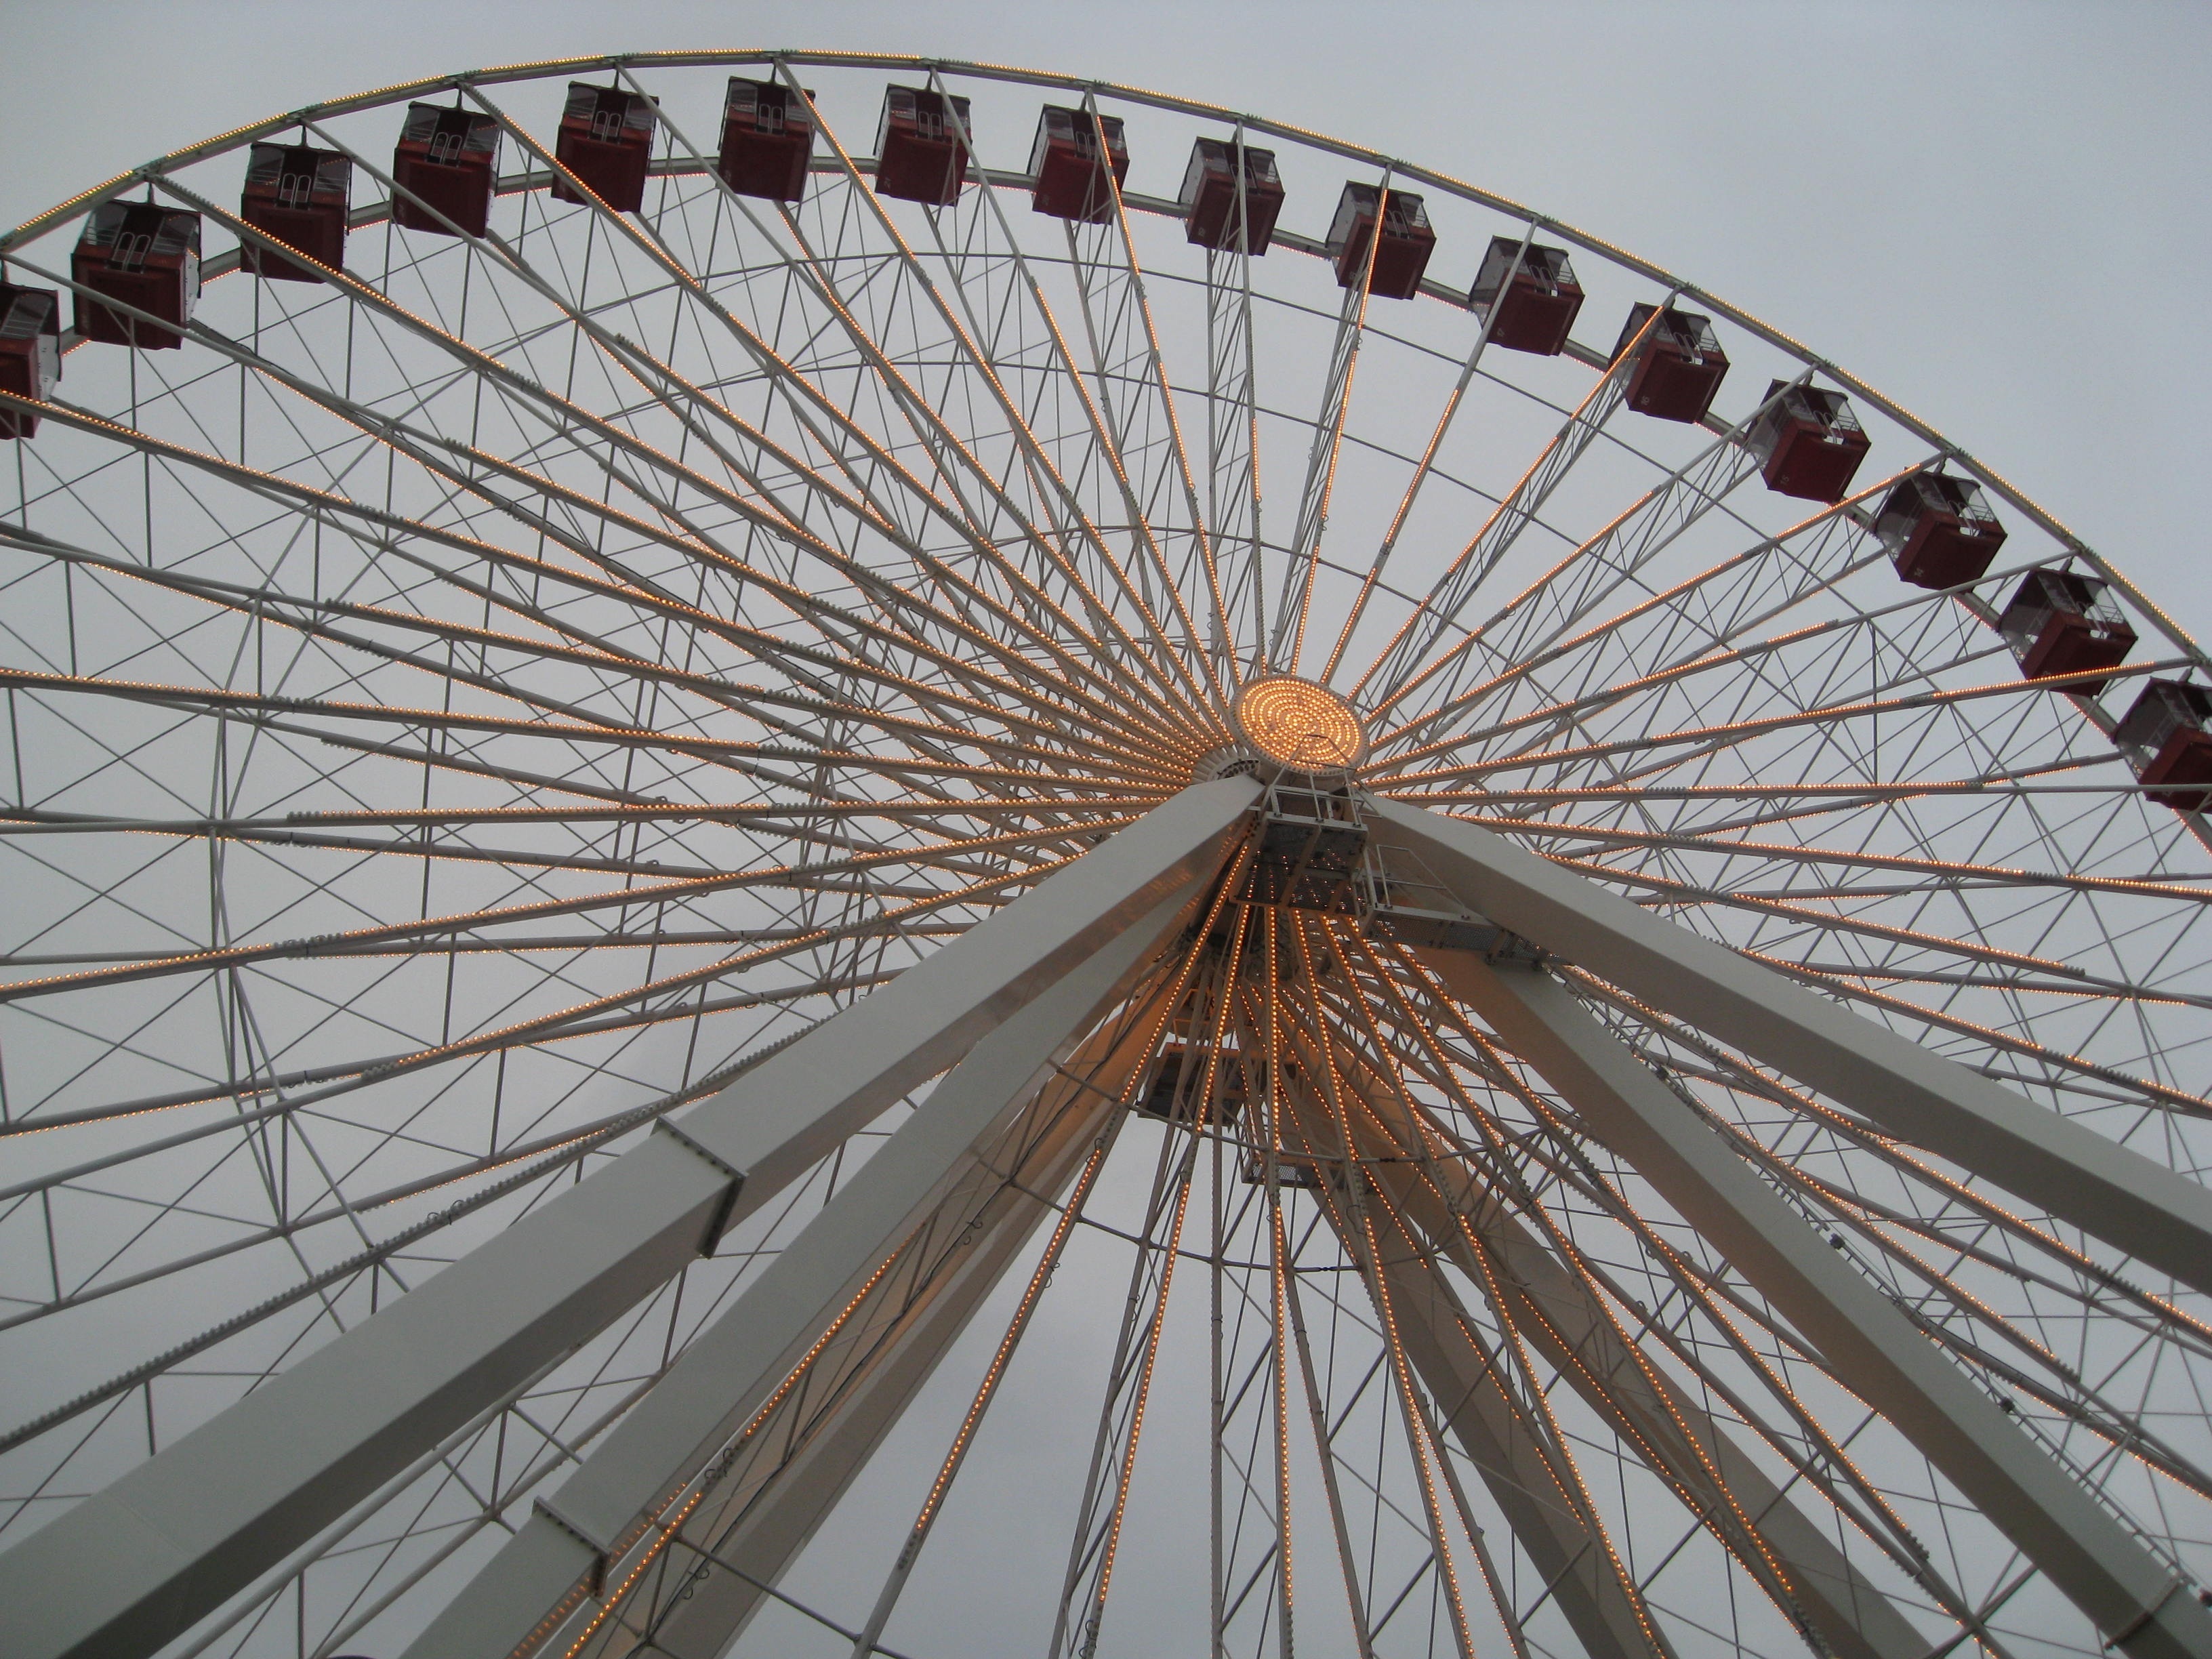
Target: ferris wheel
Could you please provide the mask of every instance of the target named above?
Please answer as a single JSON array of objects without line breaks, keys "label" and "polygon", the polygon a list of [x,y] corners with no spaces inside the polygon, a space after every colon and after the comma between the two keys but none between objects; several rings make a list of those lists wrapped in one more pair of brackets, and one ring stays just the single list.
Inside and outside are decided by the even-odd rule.
[{"label": "ferris wheel", "polygon": [[14,1656],[990,1655],[1937,1656],[2212,1656],[2211,663],[2143,592],[1992,469],[1773,326],[1607,243],[1431,168],[1207,103],[1060,76],[901,57],[706,52],[529,64],[336,99],[176,151],[0,237],[0,653],[9,802],[0,816],[0,1634]]}]

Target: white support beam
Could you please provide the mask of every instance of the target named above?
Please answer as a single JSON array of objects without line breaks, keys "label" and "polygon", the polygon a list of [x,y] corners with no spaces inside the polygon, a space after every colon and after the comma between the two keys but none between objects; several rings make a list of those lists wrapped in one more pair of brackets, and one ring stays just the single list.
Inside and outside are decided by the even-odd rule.
[{"label": "white support beam", "polygon": [[994,1167],[977,1171],[993,1187],[980,1210],[964,1189],[945,1203],[974,1231],[975,1243],[918,1309],[900,1308],[896,1334],[870,1341],[875,1355],[866,1375],[840,1385],[844,1398],[797,1449],[761,1457],[776,1467],[763,1475],[733,1466],[728,1480],[753,1487],[708,1523],[694,1517],[684,1528],[684,1545],[712,1548],[712,1558],[697,1563],[672,1609],[664,1608],[650,1631],[654,1651],[674,1659],[720,1659],[765,1596],[759,1585],[776,1583],[933,1370],[1075,1177],[1150,1052],[1150,1021],[1121,1018],[1099,1034],[1097,1064],[1080,1057],[1042,1090],[1011,1140],[1023,1151],[1004,1182]]},{"label": "white support beam", "polygon": [[664,1377],[621,1420],[556,1492],[536,1500],[533,1514],[408,1650],[407,1659],[480,1659],[526,1647],[608,1578],[608,1570],[640,1542],[669,1505],[763,1407],[872,1280],[880,1266],[988,1154],[1046,1077],[1127,988],[1186,910],[1194,879],[984,1038],[769,1265],[691,1344]]},{"label": "white support beam", "polygon": [[1377,1164],[1373,1176],[1432,1249],[1450,1256],[1474,1283],[1484,1283],[1483,1267],[1457,1222],[1462,1219],[1480,1244],[1509,1305],[1500,1312],[1596,1413],[1614,1428],[1629,1455],[1643,1456],[1754,1574],[1780,1577],[1769,1589],[1785,1598],[1835,1659],[1924,1659],[1930,1644],[1702,1405],[1660,1371],[1640,1364],[1585,1284],[1498,1199],[1494,1188],[1455,1159],[1437,1158],[1424,1165],[1439,1191],[1403,1164]]},{"label": "white support beam", "polygon": [[2212,1659],[2212,1615],[2136,1540],[1869,1280],[1855,1269],[1556,979],[1525,966],[1493,967],[1470,952],[1432,952],[1449,986],[1557,1090],[1596,1136],[1627,1161],[1822,1353],[1842,1382],[1896,1427],[2105,1634],[2107,1644],[2137,1659]]},{"label": "white support beam", "polygon": [[1468,1316],[1431,1261],[1387,1263],[1383,1271],[1399,1337],[1443,1418],[1479,1471],[1548,1592],[1591,1659],[1673,1659],[1674,1650],[1656,1625],[1644,1621],[1613,1568],[1605,1543],[1563,1496],[1531,1422],[1516,1413],[1498,1374],[1504,1359],[1474,1342]]},{"label": "white support beam", "polygon": [[[1816,1649],[1842,1659],[1925,1659],[1929,1643],[1699,1403],[1656,1369],[1641,1364],[1583,1279],[1506,1206],[1496,1186],[1447,1149],[1382,1080],[1361,1071],[1343,1079],[1366,1121],[1353,1128],[1369,1179],[1433,1256],[1449,1257],[1473,1284],[1487,1287],[1504,1303],[1496,1311],[1620,1437],[1625,1452],[1644,1459],[1778,1600],[1810,1628]],[[1393,1285],[1394,1310],[1431,1389],[1540,1571],[1566,1533],[1565,1515],[1536,1511],[1504,1489],[1494,1473],[1516,1467],[1510,1459],[1486,1463],[1476,1437],[1499,1432],[1465,1421],[1443,1378],[1466,1362],[1453,1352],[1472,1333],[1439,1328],[1433,1339],[1446,1369],[1433,1373],[1418,1351],[1414,1325],[1432,1307],[1441,1328],[1445,1304]],[[1553,1592],[1593,1659],[1599,1659],[1642,1624],[1627,1598],[1592,1580],[1596,1564],[1579,1565]],[[1493,1374],[1477,1370],[1477,1382],[1495,1390]]]},{"label": "white support beam", "polygon": [[[1378,1263],[1390,1312],[1377,1323],[1395,1332],[1443,1420],[1472,1462],[1589,1659],[1674,1659],[1674,1650],[1647,1615],[1578,1491],[1570,1488],[1570,1460],[1547,1423],[1534,1419],[1509,1392],[1505,1359],[1486,1344],[1436,1261],[1451,1255],[1478,1285],[1484,1279],[1431,1182],[1446,1179],[1419,1131],[1394,1099],[1361,1076],[1338,1070],[1358,1173],[1420,1242],[1418,1252],[1384,1233]],[[1285,1090],[1293,1139],[1328,1168],[1336,1164],[1343,1139],[1326,1105],[1304,1088]],[[1345,1206],[1331,1202],[1322,1210],[1348,1261],[1364,1261],[1365,1242],[1347,1236]],[[1294,1031],[1291,1045],[1311,1076],[1327,1075],[1331,1062]]]},{"label": "white support beam", "polygon": [[[695,1577],[653,1631],[653,1653],[672,1659],[720,1659],[768,1597],[759,1586],[777,1584],[1010,1267],[1050,1210],[1048,1203],[1025,1194],[1012,1194],[1016,1206],[988,1224],[946,1287],[898,1331],[882,1358],[830,1418],[792,1455],[740,1518],[712,1544],[713,1557],[690,1566]],[[1057,1197],[1080,1167],[1082,1153],[1109,1105],[1101,1100],[1097,1113],[1082,1119],[1091,1133],[1072,1137],[1055,1174],[1031,1187],[1031,1191]],[[679,1565],[690,1557],[689,1549],[678,1545]],[[686,1525],[687,1541],[699,1534],[696,1526]]]},{"label": "white support beam", "polygon": [[[1387,1244],[1382,1266],[1395,1331],[1441,1415],[1475,1466],[1538,1574],[1591,1659],[1673,1659],[1674,1650],[1617,1571],[1610,1549],[1559,1483],[1560,1449],[1545,1426],[1528,1418],[1506,1393],[1504,1358],[1477,1341],[1472,1322],[1431,1257],[1391,1254]],[[1352,1255],[1357,1241],[1345,1240],[1346,1253]]]},{"label": "white support beam", "polygon": [[2212,1190],[1748,961],[1480,828],[1415,806],[1376,799],[1364,804],[1376,842],[1410,852],[1463,902],[1498,924],[1826,1094],[1907,1141],[1936,1152],[2198,1290],[2212,1294]]},{"label": "white support beam", "polygon": [[546,1365],[586,1340],[838,1145],[1174,894],[1215,871],[1259,788],[1238,778],[1191,787],[782,1053],[660,1126],[662,1131],[0,1556],[0,1605],[10,1608],[10,1659],[65,1659],[155,1650],[221,1606],[442,1437],[512,1395]]}]

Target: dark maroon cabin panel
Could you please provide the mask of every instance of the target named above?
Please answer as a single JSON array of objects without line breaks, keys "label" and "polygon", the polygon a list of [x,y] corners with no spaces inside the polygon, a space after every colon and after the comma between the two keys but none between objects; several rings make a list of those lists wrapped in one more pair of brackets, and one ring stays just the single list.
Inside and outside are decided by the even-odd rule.
[{"label": "dark maroon cabin panel", "polygon": [[[1233,252],[1238,246],[1239,224],[1237,201],[1237,146],[1230,142],[1202,137],[1196,139],[1178,197],[1185,211],[1187,240],[1196,245]],[[1266,254],[1285,195],[1273,151],[1247,148],[1243,150],[1243,204],[1242,224],[1245,252],[1255,256]]]},{"label": "dark maroon cabin panel", "polygon": [[1747,447],[1762,460],[1765,481],[1771,490],[1797,498],[1833,503],[1843,499],[1871,444],[1844,397],[1833,391],[1776,381],[1770,384],[1763,411],[1747,436]]},{"label": "dark maroon cabin panel", "polygon": [[1616,363],[1643,334],[1627,382],[1625,398],[1632,410],[1669,421],[1692,423],[1704,420],[1729,366],[1709,318],[1670,308],[1661,313],[1650,304],[1633,305],[1613,355]]},{"label": "dark maroon cabin panel", "polygon": [[111,201],[93,210],[72,255],[72,277],[77,283],[106,298],[152,314],[159,323],[145,323],[80,294],[76,305],[76,330],[88,339],[146,349],[176,349],[200,294],[201,218],[198,213],[152,204]]},{"label": "dark maroon cabin panel", "polygon": [[1565,250],[1531,243],[1525,249],[1516,239],[1496,236],[1491,243],[1469,295],[1469,307],[1489,322],[1489,343],[1512,349],[1548,356],[1561,353],[1584,298]]},{"label": "dark maroon cabin panel", "polygon": [[[2197,684],[2174,680],[2150,680],[2114,732],[2114,743],[2145,785],[2212,785],[2212,733],[2205,729],[2212,720],[2212,694]],[[2212,788],[2164,788],[2150,792],[2149,799],[2180,811],[2201,811],[2212,803]]]},{"label": "dark maroon cabin panel", "polygon": [[[1346,182],[1328,234],[1338,283],[1344,289],[1357,289],[1366,276],[1370,296],[1407,300],[1416,295],[1436,241],[1421,196],[1355,182]],[[1379,198],[1381,229],[1376,236],[1371,277],[1368,276],[1369,242],[1376,223]]]},{"label": "dark maroon cabin panel", "polygon": [[394,202],[394,222],[404,228],[481,236],[485,233],[495,185],[500,129],[489,114],[413,102],[410,105],[392,167],[395,180],[424,205],[400,196]]},{"label": "dark maroon cabin panel", "polygon": [[[657,121],[655,101],[646,96],[617,88],[571,82],[556,143],[556,159],[614,212],[635,212],[641,208]],[[549,191],[556,199],[581,204],[586,198],[556,173]]]},{"label": "dark maroon cabin panel", "polygon": [[[1122,120],[1116,117],[1094,116],[1084,109],[1048,106],[1042,109],[1030,160],[1034,211],[1067,220],[1103,224],[1114,219],[1115,187],[1127,179],[1129,161]],[[1103,129],[1104,152],[1102,157],[1099,130]]]},{"label": "dark maroon cabin panel", "polygon": [[2007,535],[1972,480],[1935,473],[1917,473],[1893,488],[1875,520],[1875,532],[1890,553],[1901,580],[1929,589],[1944,589],[1977,580],[1986,572]]},{"label": "dark maroon cabin panel", "polygon": [[[2028,572],[1998,617],[1999,631],[2014,650],[2024,678],[2035,678],[2086,672],[2116,666],[2129,655],[2138,638],[2101,580],[2064,570],[2039,569]],[[2102,691],[2106,680],[2089,680],[2067,689],[2084,696]]]},{"label": "dark maroon cabin panel", "polygon": [[[44,402],[61,377],[58,294],[53,290],[0,283],[0,391]],[[36,434],[40,417],[0,408],[0,439],[29,438]]]},{"label": "dark maroon cabin panel", "polygon": [[[252,144],[240,212],[242,222],[325,267],[343,269],[349,220],[352,165],[343,154],[304,145]],[[248,243],[240,252],[246,268],[265,279],[321,283],[325,278],[315,268]]]},{"label": "dark maroon cabin panel", "polygon": [[968,98],[921,88],[894,86],[887,88],[878,135],[878,168],[874,189],[881,195],[934,205],[948,205],[957,201],[964,185],[969,157],[963,134],[972,139]]},{"label": "dark maroon cabin panel", "polygon": [[799,97],[783,83],[732,77],[728,83],[718,163],[720,174],[731,190],[738,194],[781,202],[799,202],[805,192],[815,128],[811,91]]}]

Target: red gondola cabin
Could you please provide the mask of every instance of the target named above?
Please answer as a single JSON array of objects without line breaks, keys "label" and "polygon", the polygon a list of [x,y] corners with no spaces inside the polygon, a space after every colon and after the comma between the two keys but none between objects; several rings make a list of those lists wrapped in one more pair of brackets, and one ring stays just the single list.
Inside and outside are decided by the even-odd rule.
[{"label": "red gondola cabin", "polygon": [[1237,146],[1230,142],[1204,137],[1196,139],[1178,197],[1185,212],[1188,242],[1222,251],[1237,251],[1241,222],[1243,251],[1254,256],[1265,255],[1285,194],[1272,150],[1243,149],[1243,210],[1239,219],[1237,161]]},{"label": "red gondola cabin", "polygon": [[[1356,182],[1346,183],[1328,236],[1340,288],[1357,289],[1365,278],[1371,296],[1408,300],[1416,295],[1437,240],[1420,196]],[[1376,223],[1378,198],[1382,228],[1375,241],[1371,278],[1368,275],[1369,242]]]},{"label": "red gondola cabin", "polygon": [[1900,579],[1924,588],[1943,589],[1976,580],[1986,571],[2007,536],[1978,486],[1970,479],[1924,471],[1905,478],[1890,491],[1874,522],[1875,533],[1891,554]]},{"label": "red gondola cabin", "polygon": [[811,91],[800,98],[780,82],[731,77],[727,88],[718,167],[724,182],[737,194],[782,202],[798,202],[805,197],[815,128]]},{"label": "red gondola cabin", "polygon": [[[2212,785],[2212,734],[2206,726],[2212,719],[2212,693],[2191,683],[2155,678],[2148,683],[2114,731],[2114,743],[2145,785]],[[2212,803],[2212,791],[2202,787],[2151,791],[2148,798],[2180,811],[2203,811]]]},{"label": "red gondola cabin", "polygon": [[488,113],[411,102],[395,155],[392,177],[408,194],[394,199],[394,222],[404,228],[480,236],[485,233],[495,185],[500,135],[498,123]]},{"label": "red gondola cabin", "polygon": [[963,135],[972,137],[968,98],[896,85],[887,88],[878,134],[878,167],[875,185],[878,194],[937,206],[957,203],[965,182],[969,155]]},{"label": "red gondola cabin", "polygon": [[80,293],[76,302],[76,330],[88,339],[146,349],[176,349],[200,295],[201,218],[198,213],[150,204],[108,201],[92,211],[72,255],[71,275],[76,283],[104,297],[152,314],[157,322],[144,322]]},{"label": "red gondola cabin", "polygon": [[[556,143],[556,158],[614,212],[635,212],[641,208],[657,121],[654,101],[647,96],[614,88],[571,82]],[[586,198],[556,173],[549,191],[556,199],[581,204]]]},{"label": "red gondola cabin", "polygon": [[[1030,161],[1034,211],[1064,219],[1094,223],[1109,222],[1114,217],[1115,189],[1126,180],[1129,162],[1122,119],[1077,108],[1046,106],[1042,111]],[[1099,137],[1103,130],[1103,155]]]},{"label": "red gondola cabin", "polygon": [[[349,219],[352,164],[343,154],[306,145],[253,144],[251,148],[240,216],[245,223],[320,264],[334,270],[343,268]],[[247,242],[240,250],[245,268],[266,279],[320,283],[325,279],[313,268]]]},{"label": "red gondola cabin", "polygon": [[1708,317],[1668,308],[1662,313],[1649,303],[1633,305],[1612,356],[1615,363],[1634,345],[1636,360],[1629,373],[1625,399],[1632,411],[1688,424],[1704,420],[1729,366]]},{"label": "red gondola cabin", "polygon": [[1844,395],[1834,391],[1776,380],[1770,385],[1762,410],[1745,438],[1746,446],[1762,463],[1765,480],[1770,489],[1792,497],[1832,503],[1843,498],[1871,444]]},{"label": "red gondola cabin", "polygon": [[[15,286],[0,283],[0,391],[40,401],[46,401],[61,376],[58,295],[53,290]],[[39,416],[0,408],[0,440],[32,437],[38,431]]]},{"label": "red gondola cabin", "polygon": [[[2138,637],[2100,580],[2063,570],[2039,569],[2029,571],[1999,616],[1998,628],[2018,659],[2023,677],[2031,679],[2089,672],[2117,665],[2128,656]],[[2081,695],[2093,695],[2104,690],[2105,680],[2083,681],[2066,689]]]},{"label": "red gondola cabin", "polygon": [[1469,295],[1469,307],[1489,322],[1489,343],[1509,349],[1546,356],[1561,353],[1584,297],[1565,249],[1530,244],[1524,251],[1516,238],[1493,237]]}]

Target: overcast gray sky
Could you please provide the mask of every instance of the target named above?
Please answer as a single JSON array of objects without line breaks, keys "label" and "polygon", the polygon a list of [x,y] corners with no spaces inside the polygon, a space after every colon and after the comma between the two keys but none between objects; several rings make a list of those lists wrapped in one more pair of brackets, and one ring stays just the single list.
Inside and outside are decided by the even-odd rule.
[{"label": "overcast gray sky", "polygon": [[1636,251],[1755,312],[1872,382],[2013,479],[2144,584],[2201,638],[2212,634],[2201,477],[2212,441],[2212,357],[2203,322],[2212,240],[2203,167],[2212,140],[2212,6],[2121,0],[2069,5],[1948,0],[1545,4],[947,3],[482,3],[240,0],[7,0],[0,5],[0,105],[9,118],[0,220],[9,224],[133,162],[283,107],[449,69],[629,47],[789,46],[914,51],[1063,70],[1196,95],[1362,141],[1498,190]]},{"label": "overcast gray sky", "polygon": [[[1470,179],[1623,246],[1749,309],[1871,382],[2011,478],[2134,576],[2202,640],[2212,637],[2203,459],[2212,445],[2212,355],[2202,322],[2212,246],[2204,179],[2212,137],[2212,5],[2113,0],[2094,4],[1674,0],[1674,3],[755,3],[270,0],[0,0],[0,109],[7,112],[0,224],[11,224],[145,158],[280,110],[354,90],[465,67],[629,48],[794,46],[925,52],[1054,69],[1178,92],[1342,136]],[[990,1474],[1012,1489],[1042,1486],[1026,1466],[1000,1465]]]}]

